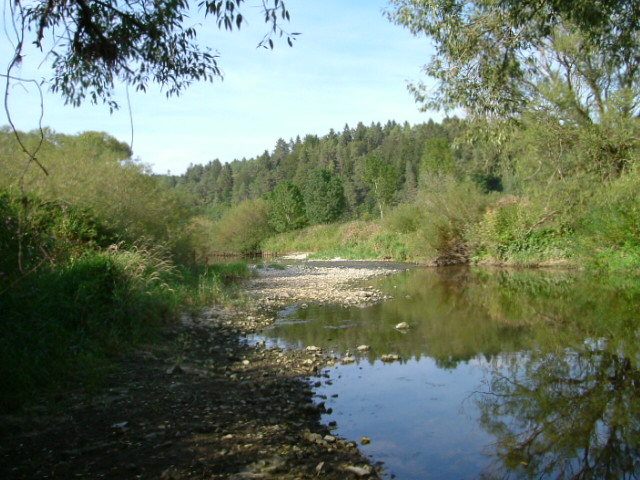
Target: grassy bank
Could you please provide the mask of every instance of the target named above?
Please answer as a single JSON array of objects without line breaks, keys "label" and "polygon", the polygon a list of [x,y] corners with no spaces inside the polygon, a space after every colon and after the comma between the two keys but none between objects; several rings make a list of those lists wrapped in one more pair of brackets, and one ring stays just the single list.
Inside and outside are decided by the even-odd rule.
[{"label": "grassy bank", "polygon": [[228,300],[232,295],[230,287],[236,280],[249,276],[249,269],[243,264],[196,267],[176,264],[168,250],[159,246],[113,244],[89,212],[75,209],[67,205],[41,201],[34,196],[18,196],[5,191],[0,194],[0,208],[4,221],[0,229],[0,382],[0,410],[7,411],[36,399],[45,399],[73,385],[90,387],[96,383],[112,357],[157,337],[161,327],[173,322],[184,312],[197,312],[202,306]]},{"label": "grassy bank", "polygon": [[636,194],[640,179],[638,172],[634,170],[614,182],[600,185],[595,194],[584,197],[575,192],[558,192],[550,196],[544,192],[538,195],[519,195],[483,191],[472,183],[454,179],[440,178],[427,190],[422,191],[412,203],[401,204],[387,212],[383,221],[354,221],[340,224],[318,225],[274,236],[262,242],[263,251],[282,253],[304,251],[321,258],[341,257],[348,259],[387,259],[437,265],[472,264],[531,266],[563,265],[600,271],[640,271],[640,226],[639,222],[640,202]]},{"label": "grassy bank", "polygon": [[373,259],[403,261],[411,260],[409,246],[412,239],[409,235],[391,231],[376,222],[355,221],[342,224],[318,225],[297,231],[289,232],[268,238],[262,243],[262,248],[265,253],[289,253],[299,251],[312,252],[314,258]]}]

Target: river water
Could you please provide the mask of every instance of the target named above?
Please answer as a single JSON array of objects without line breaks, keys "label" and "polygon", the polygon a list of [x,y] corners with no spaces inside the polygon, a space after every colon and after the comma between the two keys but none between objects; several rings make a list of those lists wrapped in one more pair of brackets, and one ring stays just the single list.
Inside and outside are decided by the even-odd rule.
[{"label": "river water", "polygon": [[[416,479],[640,478],[640,279],[623,277],[597,278],[576,272],[455,268],[438,269],[414,269],[375,281],[377,287],[393,295],[394,299],[366,308],[308,305],[290,307],[280,313],[280,319],[262,335],[271,344],[295,349],[315,345],[339,358],[353,356],[355,363],[328,367],[315,395],[332,410],[322,420],[336,423],[335,434],[349,440],[371,439],[360,447],[373,461],[383,463],[383,478]],[[391,354],[399,356],[398,362],[383,362],[382,357]],[[409,329],[394,328],[401,322],[407,322]],[[369,346],[368,351],[358,351],[360,345]]]}]

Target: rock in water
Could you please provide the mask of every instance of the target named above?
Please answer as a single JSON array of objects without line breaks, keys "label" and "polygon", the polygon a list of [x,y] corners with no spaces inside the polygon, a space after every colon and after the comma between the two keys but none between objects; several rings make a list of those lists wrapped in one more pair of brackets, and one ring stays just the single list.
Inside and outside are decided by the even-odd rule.
[{"label": "rock in water", "polygon": [[355,358],[349,354],[341,359],[341,363],[345,365],[348,364],[352,364],[355,362]]},{"label": "rock in water", "polygon": [[358,477],[362,477],[369,476],[371,473],[371,469],[369,468],[360,467],[348,465],[343,467],[342,466],[343,470],[356,474]]},{"label": "rock in water", "polygon": [[384,356],[383,354],[380,358],[381,361],[387,363],[391,363],[399,360],[399,356],[395,354],[385,354]]}]

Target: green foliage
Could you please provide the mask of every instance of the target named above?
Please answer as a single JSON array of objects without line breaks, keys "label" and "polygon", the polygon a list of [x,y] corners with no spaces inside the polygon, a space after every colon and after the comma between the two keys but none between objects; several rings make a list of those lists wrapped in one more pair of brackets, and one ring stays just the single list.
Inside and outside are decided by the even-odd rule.
[{"label": "green foliage", "polygon": [[18,405],[27,399],[27,395],[43,390],[56,390],[79,377],[87,379],[94,375],[96,365],[104,362],[106,357],[151,336],[157,326],[169,319],[178,304],[168,283],[174,280],[174,272],[167,262],[147,250],[123,251],[115,249],[103,252],[88,251],[79,258],[56,266],[55,270],[42,269],[23,279],[19,288],[6,289],[0,295],[3,305],[3,315],[0,324],[1,333],[0,364],[2,383],[2,407],[6,408]]},{"label": "green foliage", "polygon": [[392,201],[397,189],[399,175],[397,169],[393,164],[384,162],[381,158],[371,155],[365,158],[364,165],[363,180],[370,188],[378,204],[381,219],[384,218],[384,210]]},{"label": "green foliage", "polygon": [[474,115],[494,117],[517,117],[522,111],[532,107],[550,112],[559,119],[581,125],[597,122],[607,111],[606,100],[621,93],[626,99],[622,109],[628,117],[636,116],[638,105],[638,66],[639,28],[636,20],[639,9],[636,2],[630,0],[589,2],[588,6],[576,0],[566,2],[551,0],[540,2],[533,1],[493,0],[471,1],[465,0],[393,0],[389,16],[392,21],[407,28],[415,35],[426,35],[434,41],[436,53],[424,70],[438,81],[438,87],[428,89],[423,85],[413,86],[415,98],[427,107],[462,108]]},{"label": "green foliage", "polygon": [[[455,138],[464,130],[465,120],[447,118],[441,123],[429,122],[412,126],[389,121],[384,125],[374,123],[366,127],[360,122],[355,129],[346,125],[340,135],[333,131],[322,137],[311,135],[286,142],[280,138],[271,154],[267,151],[256,157],[223,164],[216,160],[203,165],[191,165],[183,175],[174,177],[164,177],[164,185],[172,185],[196,207],[199,213],[217,220],[230,208],[246,200],[253,200],[272,193],[280,183],[287,182],[298,186],[304,197],[313,172],[319,169],[328,169],[341,179],[346,203],[341,219],[349,220],[368,217],[374,209],[379,211],[381,199],[383,211],[395,202],[414,200],[417,189],[419,169],[426,142],[433,138]],[[481,148],[459,145],[453,153],[457,163],[467,162]],[[369,157],[375,157],[384,168],[384,174],[366,178],[371,169],[365,168]],[[372,183],[373,177],[382,189],[377,190],[382,196],[377,197]],[[383,186],[377,178],[383,179]]]},{"label": "green foliage", "polygon": [[630,172],[613,183],[611,187],[601,192],[596,198],[597,203],[584,215],[579,224],[579,252],[586,260],[588,266],[592,268],[604,268],[614,270],[640,270],[640,200],[638,196],[638,190],[640,186],[640,175],[637,167]]},{"label": "green foliage", "polygon": [[[170,96],[179,94],[194,81],[203,80],[210,81],[223,75],[216,62],[217,55],[209,48],[199,45],[196,39],[200,25],[190,19],[196,7],[187,0],[164,2],[118,2],[114,0],[88,3],[84,1],[58,2],[37,0],[29,3],[19,2],[11,9],[16,35],[12,44],[16,46],[12,67],[23,62],[24,58],[38,58],[37,54],[25,55],[24,49],[27,44],[35,44],[45,63],[50,61],[53,68],[52,90],[61,94],[65,102],[77,106],[88,99],[93,103],[108,102],[111,108],[118,108],[112,97],[114,85],[117,80],[145,92],[149,83],[156,83]],[[245,21],[242,11],[244,0],[204,1],[198,5],[217,26],[226,30],[239,29]],[[296,34],[286,34],[279,25],[290,18],[284,2],[276,0],[262,3],[262,9],[269,31],[260,45],[273,49],[272,34],[285,35],[290,46]],[[24,28],[33,35],[26,43]],[[57,42],[58,37],[70,39],[66,42]]]},{"label": "green foliage", "polygon": [[569,258],[571,254],[571,231],[568,225],[561,223],[562,216],[559,210],[549,210],[548,206],[539,201],[510,196],[500,199],[489,207],[479,221],[471,230],[468,237],[474,248],[474,261],[494,263],[508,262],[514,264],[538,264],[542,262]]},{"label": "green foliage", "polygon": [[267,203],[263,200],[255,200],[244,202],[228,211],[216,225],[214,235],[214,246],[220,252],[242,254],[253,254],[261,251],[261,244],[272,232],[269,222]]},{"label": "green foliage", "polygon": [[195,313],[203,305],[226,300],[230,296],[225,286],[250,274],[246,265],[228,266],[212,266],[202,271],[176,266],[169,250],[157,244],[152,245],[139,240],[137,246],[127,246],[122,242],[106,247],[113,237],[104,236],[105,228],[90,211],[65,203],[45,200],[35,195],[0,187],[0,311],[0,410],[15,408],[35,398],[47,397],[46,393],[56,393],[75,382],[87,386],[99,379],[101,370],[111,356],[154,337],[160,325],[173,320],[184,307]]},{"label": "green foliage", "polygon": [[385,219],[384,224],[387,229],[402,233],[413,233],[417,231],[424,220],[424,210],[416,203],[399,204]]},{"label": "green foliage", "polygon": [[45,202],[36,196],[27,194],[18,195],[11,190],[0,187],[0,244],[0,290],[3,284],[16,281],[24,274],[44,266],[53,266],[79,256],[89,247],[105,244],[108,238],[91,213],[61,202]]},{"label": "green foliage", "polygon": [[480,218],[490,200],[490,196],[483,193],[477,185],[470,181],[460,181],[450,176],[432,176],[418,198],[417,203],[424,211],[423,220],[417,233],[423,241],[423,247],[416,253],[430,258],[439,265],[467,263],[472,252],[468,237],[469,230]]},{"label": "green foliage", "polygon": [[[0,133],[0,145],[6,149],[6,155],[0,156],[0,166],[3,170],[0,180],[0,186],[11,187],[21,183],[25,191],[37,194],[41,201],[62,205],[77,205],[92,211],[94,217],[101,225],[103,230],[131,244],[144,238],[149,242],[158,242],[169,245],[177,252],[190,250],[191,246],[183,234],[186,224],[193,213],[193,209],[182,192],[163,184],[159,178],[150,175],[146,167],[131,160],[129,147],[106,134],[98,132],[88,132],[75,136],[69,136],[47,131],[45,141],[39,155],[40,160],[47,165],[49,175],[45,178],[40,170],[25,169],[16,159],[21,158],[14,138],[7,132]],[[37,134],[32,132],[24,135],[27,142],[37,141]]]},{"label": "green foliage", "polygon": [[322,224],[335,222],[341,217],[345,210],[346,206],[346,202],[343,185],[339,177],[328,169],[317,169],[312,173],[309,181],[306,186],[305,197],[305,201],[307,212],[307,216],[311,224]]},{"label": "green foliage", "polygon": [[272,193],[266,197],[268,207],[269,223],[275,232],[279,233],[302,228],[307,224],[307,220],[304,201],[302,194],[297,186],[287,181],[278,184]]},{"label": "green foliage", "polygon": [[270,252],[288,252],[297,251],[312,252],[314,258],[371,259],[382,259],[400,261],[405,261],[411,258],[406,236],[400,233],[389,231],[375,222],[354,221],[338,225],[318,225],[294,232],[290,232],[273,237],[267,240],[264,245],[264,250]]},{"label": "green foliage", "polygon": [[[542,1],[392,0],[388,18],[418,35],[426,35],[434,41],[436,53],[424,70],[439,83],[436,89],[417,84],[411,87],[417,101],[426,107],[461,108],[470,116],[467,132],[449,130],[428,138],[424,144],[422,185],[428,193],[415,203],[426,202],[425,221],[419,230],[440,263],[459,260],[493,261],[515,263],[539,263],[561,259],[588,258],[591,266],[636,269],[638,255],[635,196],[629,193],[634,182],[639,146],[640,60],[636,54],[640,45],[637,2],[600,0],[592,2],[546,0]],[[505,197],[494,203],[492,196],[463,195],[468,178],[473,180],[483,192],[504,191]],[[449,180],[443,191],[437,176],[455,175],[460,181]],[[462,145],[470,140],[462,152],[450,150],[449,144]],[[465,203],[471,215],[461,214]],[[477,206],[488,205],[486,212]]]},{"label": "green foliage", "polygon": [[457,167],[450,143],[446,138],[440,137],[436,137],[426,141],[422,157],[421,169],[424,174],[431,175],[435,174],[446,175],[455,175],[457,172]]},{"label": "green foliage", "polygon": [[240,281],[251,277],[252,273],[246,263],[220,263],[188,268],[180,266],[180,281],[172,286],[180,300],[180,307],[193,315],[199,315],[203,306],[210,306],[215,304],[230,305],[238,301],[242,302],[243,295],[239,286]]}]

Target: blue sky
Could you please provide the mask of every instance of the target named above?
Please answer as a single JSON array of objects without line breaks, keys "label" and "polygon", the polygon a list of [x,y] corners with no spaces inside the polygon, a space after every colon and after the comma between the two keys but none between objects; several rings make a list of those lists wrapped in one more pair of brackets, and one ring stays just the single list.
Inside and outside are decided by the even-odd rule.
[{"label": "blue sky", "polygon": [[[181,96],[167,99],[157,86],[151,86],[146,93],[130,93],[133,122],[133,155],[159,173],[183,173],[190,163],[205,163],[216,158],[224,162],[257,156],[265,150],[272,150],[278,138],[290,139],[310,133],[324,136],[331,128],[340,131],[347,122],[352,128],[361,120],[366,126],[372,122],[392,120],[414,124],[442,117],[436,113],[421,113],[406,87],[408,81],[425,80],[420,67],[427,62],[432,51],[428,40],[415,38],[407,31],[389,22],[381,12],[388,2],[380,0],[287,0],[292,21],[285,27],[291,32],[302,32],[291,49],[284,40],[277,41],[275,50],[256,48],[267,29],[260,15],[259,0],[248,0],[244,13],[249,23],[239,31],[221,32],[212,24],[205,23],[201,14],[192,18],[193,22],[204,22],[198,38],[220,54],[219,63],[224,73],[224,81],[195,84]],[[125,89],[117,88],[117,99],[123,108],[111,115],[106,106],[85,106],[78,108],[67,106],[55,95],[45,94],[43,124],[58,132],[72,134],[88,130],[104,131],[127,143],[131,141],[131,129]],[[36,129],[40,112],[38,94],[32,85],[13,87],[10,93],[11,111],[18,128],[26,130]],[[19,75],[37,79],[47,76],[46,66],[36,69],[41,59],[36,55],[26,55]],[[9,60],[9,43],[5,36],[0,49],[0,60],[5,66]]]}]

